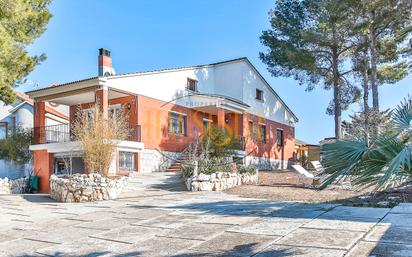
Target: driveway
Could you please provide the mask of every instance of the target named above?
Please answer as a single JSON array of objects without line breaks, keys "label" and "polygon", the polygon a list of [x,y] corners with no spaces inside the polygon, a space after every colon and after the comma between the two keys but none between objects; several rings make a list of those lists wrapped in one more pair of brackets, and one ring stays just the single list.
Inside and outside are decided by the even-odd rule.
[{"label": "driveway", "polygon": [[402,204],[392,209],[347,207],[330,204],[307,204],[288,202],[275,202],[240,198],[235,196],[217,192],[186,192],[177,175],[169,173],[157,173],[132,178],[127,189],[118,200],[93,203],[70,204],[56,203],[45,196],[37,195],[0,195],[0,256],[367,256],[371,254],[378,256],[412,256],[412,205]]}]

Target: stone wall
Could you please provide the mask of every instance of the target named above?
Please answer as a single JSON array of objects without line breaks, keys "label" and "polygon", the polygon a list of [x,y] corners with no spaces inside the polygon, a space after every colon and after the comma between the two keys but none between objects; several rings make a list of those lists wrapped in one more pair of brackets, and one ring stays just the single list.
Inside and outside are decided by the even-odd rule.
[{"label": "stone wall", "polygon": [[249,155],[245,157],[245,165],[248,166],[254,166],[258,168],[260,170],[279,170],[291,168],[291,165],[295,164],[292,161],[284,160],[271,159],[262,157],[258,157]]},{"label": "stone wall", "polygon": [[0,178],[0,194],[21,194],[25,192],[25,189],[27,185],[28,179],[29,178],[21,178],[13,180],[9,180],[6,176],[6,178]]},{"label": "stone wall", "polygon": [[220,191],[244,184],[258,184],[258,173],[257,169],[255,174],[247,173],[241,173],[221,172],[215,173],[208,175],[202,173],[198,175],[194,175],[188,178],[185,178],[186,188],[191,191]]},{"label": "stone wall", "polygon": [[88,202],[115,199],[119,195],[128,182],[128,177],[123,176],[118,178],[110,179],[96,173],[90,174],[77,174],[60,176],[52,175],[50,178],[50,197],[55,200],[61,202]]},{"label": "stone wall", "polygon": [[160,152],[156,150],[149,149],[145,149],[141,151],[140,155],[141,173],[149,173],[153,172],[164,171],[173,163],[180,157],[181,153],[179,152],[170,152],[164,151]]}]

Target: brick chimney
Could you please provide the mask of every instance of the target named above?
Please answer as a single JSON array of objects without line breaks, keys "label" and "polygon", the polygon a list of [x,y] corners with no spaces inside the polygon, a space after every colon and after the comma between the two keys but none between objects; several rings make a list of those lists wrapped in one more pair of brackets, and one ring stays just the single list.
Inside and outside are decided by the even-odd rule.
[{"label": "brick chimney", "polygon": [[102,48],[99,49],[98,64],[98,76],[108,76],[115,75],[115,72],[112,66],[112,61],[110,51],[106,49]]}]

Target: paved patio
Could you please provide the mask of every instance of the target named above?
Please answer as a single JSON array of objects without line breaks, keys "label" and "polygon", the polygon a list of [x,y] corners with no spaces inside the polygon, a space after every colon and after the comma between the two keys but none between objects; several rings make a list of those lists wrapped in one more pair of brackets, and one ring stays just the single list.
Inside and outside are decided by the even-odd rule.
[{"label": "paved patio", "polygon": [[118,200],[94,203],[74,204],[56,203],[45,196],[31,195],[0,195],[0,256],[367,256],[371,253],[375,256],[412,256],[412,204],[402,204],[392,209],[347,207],[330,204],[311,204],[276,202],[240,198],[222,193],[212,192],[186,192],[175,174],[158,173],[133,178],[128,188]]}]

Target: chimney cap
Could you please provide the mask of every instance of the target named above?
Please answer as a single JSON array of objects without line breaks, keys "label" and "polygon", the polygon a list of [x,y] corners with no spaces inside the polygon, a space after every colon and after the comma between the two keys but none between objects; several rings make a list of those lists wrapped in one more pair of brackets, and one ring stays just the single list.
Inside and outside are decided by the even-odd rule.
[{"label": "chimney cap", "polygon": [[99,55],[101,55],[110,57],[110,51],[104,48],[100,48],[99,51]]}]

